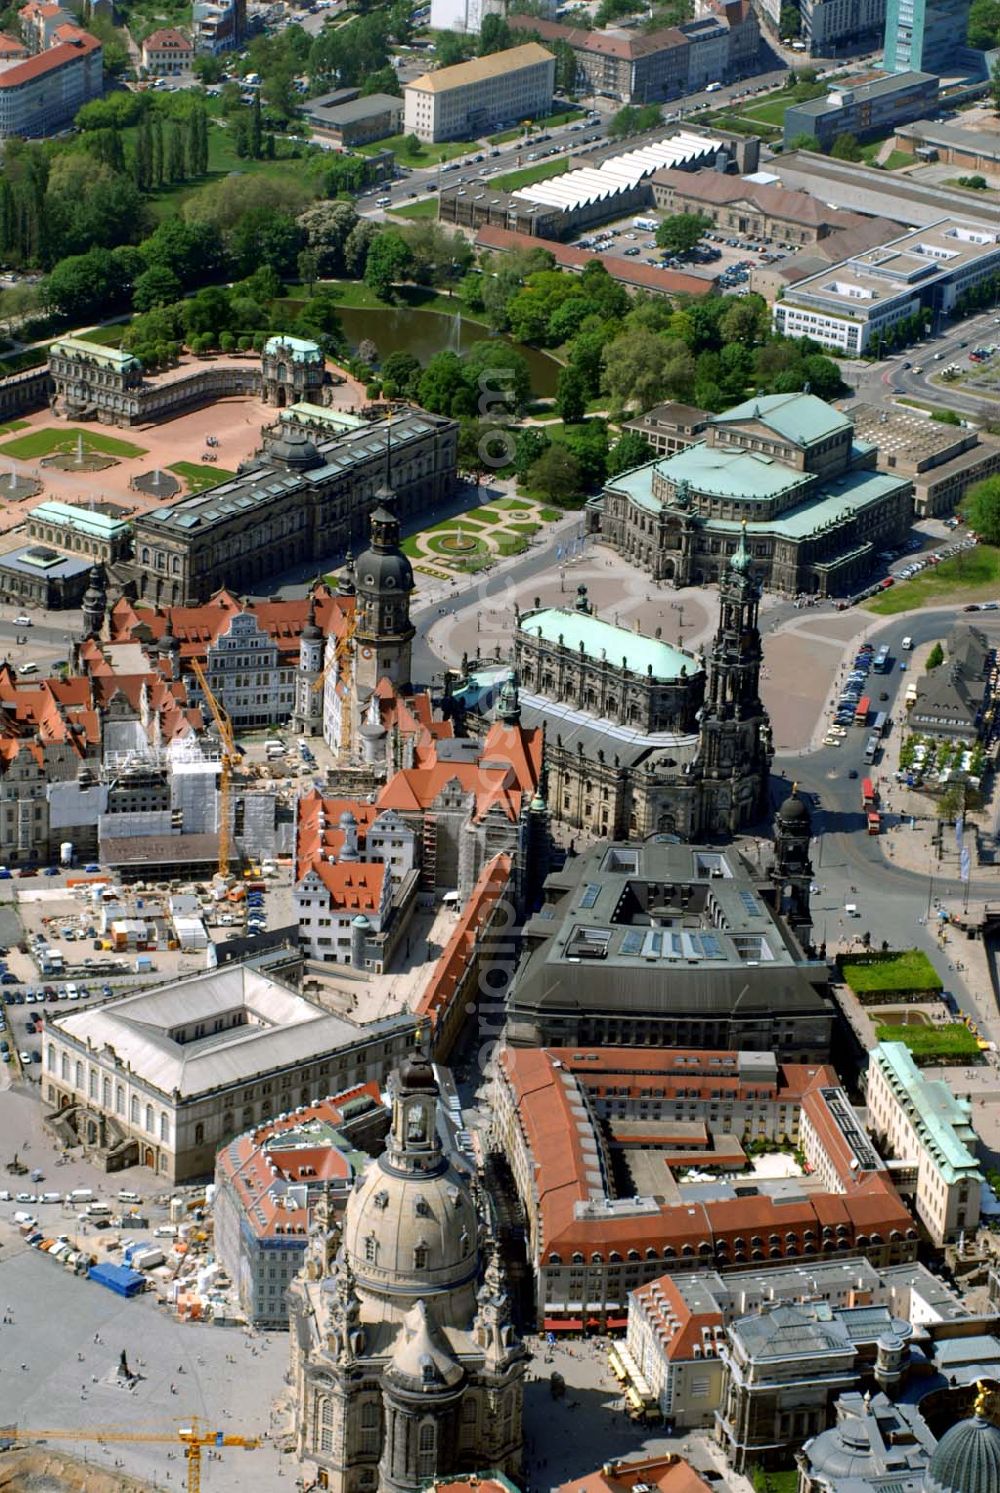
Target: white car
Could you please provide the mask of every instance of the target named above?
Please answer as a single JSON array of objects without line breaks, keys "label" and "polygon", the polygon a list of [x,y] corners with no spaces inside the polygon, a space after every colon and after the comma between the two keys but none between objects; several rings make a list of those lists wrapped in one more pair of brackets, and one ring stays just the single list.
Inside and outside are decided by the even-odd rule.
[{"label": "white car", "polygon": [[32,618],[23,614],[17,616],[13,619],[14,625],[20,627],[29,627],[33,625]]}]

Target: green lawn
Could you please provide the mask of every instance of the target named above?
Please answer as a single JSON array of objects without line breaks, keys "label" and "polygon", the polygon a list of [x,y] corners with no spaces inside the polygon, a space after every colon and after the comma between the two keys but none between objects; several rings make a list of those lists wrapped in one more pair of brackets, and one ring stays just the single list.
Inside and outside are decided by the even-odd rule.
[{"label": "green lawn", "polygon": [[567,161],[563,157],[529,165],[524,168],[507,173],[496,178],[491,185],[503,191],[511,192],[536,182],[561,174],[567,170]]},{"label": "green lawn", "polygon": [[58,429],[45,427],[16,438],[0,447],[0,451],[6,456],[18,460],[29,460],[60,453],[68,453],[76,450],[78,437],[82,436],[84,450],[125,459],[139,457],[145,454],[146,449],[128,442],[80,427],[63,427]]},{"label": "green lawn", "polygon": [[876,1025],[876,1035],[879,1042],[903,1042],[909,1049],[916,1063],[938,1059],[961,1062],[977,1056],[979,1052],[977,1038],[962,1022],[955,1022],[940,1026],[910,1025]]},{"label": "green lawn", "polygon": [[555,522],[563,517],[563,510],[546,507],[542,507],[539,511],[539,517],[545,522]]},{"label": "green lawn", "polygon": [[783,125],[785,112],[793,101],[785,94],[754,104],[739,108],[739,112],[743,117],[779,127]]},{"label": "green lawn", "polygon": [[513,498],[502,498],[492,501],[491,508],[498,510],[513,510],[524,511],[530,507],[526,502]]},{"label": "green lawn", "polygon": [[391,216],[401,217],[407,219],[435,218],[437,214],[437,197],[431,197],[400,207],[395,207],[389,210]]},{"label": "green lawn", "polygon": [[500,516],[498,512],[490,508],[484,507],[478,507],[469,510],[469,516],[483,521],[489,523],[496,523]]},{"label": "green lawn", "polygon": [[0,425],[0,435],[11,434],[27,426],[27,421],[15,419]]},{"label": "green lawn", "polygon": [[929,567],[911,580],[900,583],[863,603],[865,609],[879,615],[894,615],[919,609],[925,606],[943,603],[952,598],[960,599],[971,590],[978,588],[993,590],[1000,581],[1000,549],[981,544],[971,550],[963,551],[933,567]]},{"label": "green lawn", "polygon": [[385,149],[393,150],[398,163],[407,166],[426,166],[443,162],[476,150],[476,143],[468,141],[443,142],[436,144],[424,144],[415,152],[410,151],[406,143],[408,136],[399,135],[357,147],[357,153],[371,155]]},{"label": "green lawn", "polygon": [[[460,301],[432,288],[406,284],[395,289],[396,303],[388,303],[379,299],[369,287],[362,282],[346,280],[323,280],[317,287],[337,304],[350,308],[390,310],[391,304],[404,305],[410,309],[441,312],[454,316],[461,305]],[[462,306],[462,321],[486,325],[483,317],[471,315]],[[286,302],[274,301],[271,308],[283,306]]]},{"label": "green lawn", "polygon": [[131,318],[111,325],[96,327],[79,335],[82,340],[109,347],[117,348],[121,346],[124,333],[127,329]]},{"label": "green lawn", "polygon": [[523,126],[518,126],[508,130],[486,137],[490,144],[496,145],[506,143],[520,138],[526,133],[530,134],[534,129],[557,127],[574,122],[585,117],[585,112],[581,109],[571,109],[539,119],[532,120],[530,129],[526,132]]},{"label": "green lawn", "polygon": [[[207,183],[235,172],[249,174],[282,177],[301,169],[301,160],[294,158],[259,160],[239,158],[234,149],[234,131],[229,127],[210,119],[208,126],[208,173],[203,177],[161,188],[149,195],[149,207],[156,218],[163,218],[179,211],[185,200]],[[138,133],[133,127],[121,132],[124,141]]]},{"label": "green lawn", "polygon": [[896,171],[916,164],[916,158],[911,154],[898,150],[893,150],[882,164],[882,169],[889,171]]},{"label": "green lawn", "polygon": [[937,991],[942,988],[942,982],[927,956],[921,950],[914,949],[885,956],[873,956],[870,962],[863,956],[839,960],[842,978],[858,996],[874,992],[909,991],[920,990]]},{"label": "green lawn", "polygon": [[183,461],[169,465],[168,471],[182,478],[187,485],[189,492],[198,492],[235,477],[235,472],[209,464],[204,464]]}]

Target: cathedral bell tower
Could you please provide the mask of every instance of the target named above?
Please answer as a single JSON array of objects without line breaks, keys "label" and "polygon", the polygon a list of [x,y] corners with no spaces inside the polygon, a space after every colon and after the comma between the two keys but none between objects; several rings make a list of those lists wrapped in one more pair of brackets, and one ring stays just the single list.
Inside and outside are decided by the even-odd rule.
[{"label": "cathedral bell tower", "polygon": [[701,716],[697,767],[705,785],[701,806],[702,823],[736,832],[760,816],[766,808],[770,762],[773,755],[770,721],[759,695],[762,648],[758,622],[761,588],[753,574],[744,521],[738,546],[720,578],[720,617],[709,658],[705,703]]},{"label": "cathedral bell tower", "polygon": [[782,911],[794,929],[809,928],[812,923],[810,900],[813,872],[809,851],[812,831],[811,818],[807,805],[799,795],[797,785],[793,785],[791,794],[781,805],[776,814],[774,826],[775,856],[772,870],[778,901],[778,910]]},{"label": "cathedral bell tower", "polygon": [[400,525],[394,509],[394,495],[387,484],[376,493],[376,506],[370,515],[370,545],[358,558],[354,570],[357,616],[354,679],[356,695],[367,697],[385,676],[397,687],[406,688],[410,685],[411,647],[415,631],[410,619],[410,600],[414,587],[412,566],[400,547]]}]

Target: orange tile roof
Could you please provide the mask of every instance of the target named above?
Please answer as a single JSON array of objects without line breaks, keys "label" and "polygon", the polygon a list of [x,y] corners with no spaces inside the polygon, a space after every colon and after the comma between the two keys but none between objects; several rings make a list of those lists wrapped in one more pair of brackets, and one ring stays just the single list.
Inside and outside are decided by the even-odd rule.
[{"label": "orange tile roof", "polygon": [[725,1327],[725,1318],[721,1311],[695,1313],[670,1275],[665,1275],[633,1291],[631,1310],[637,1310],[645,1316],[661,1338],[664,1353],[669,1361],[692,1359],[694,1345],[703,1343],[702,1328],[708,1328],[715,1337],[715,1329]]},{"label": "orange tile roof", "polygon": [[424,990],[414,1012],[419,1016],[429,1018],[434,1028],[444,1024],[464,974],[472,958],[482,929],[490,917],[499,899],[505,895],[510,885],[512,862],[510,855],[498,854],[484,867]]},{"label": "orange tile roof", "polygon": [[912,1219],[885,1173],[871,1175],[850,1195],[812,1193],[778,1202],[767,1193],[709,1202],[663,1204],[657,1212],[611,1217],[577,1217],[578,1206],[592,1197],[595,1184],[586,1176],[596,1165],[592,1149],[585,1154],[583,1142],[595,1139],[591,1124],[574,1112],[573,1101],[585,1079],[551,1049],[506,1049],[499,1060],[512,1094],[534,1169],[533,1182],[538,1201],[539,1233],[534,1245],[539,1260],[555,1251],[565,1263],[572,1254],[657,1250],[679,1257],[715,1260],[718,1244],[734,1255],[740,1249],[748,1259],[756,1247],[764,1258],[798,1258],[804,1251],[806,1229],[813,1232],[818,1254],[823,1228],[843,1227],[853,1248],[858,1235],[878,1232],[886,1242],[895,1231],[901,1237],[915,1237]]},{"label": "orange tile roof", "polygon": [[88,33],[80,31],[76,28],[62,28],[58,30],[72,30],[77,33],[71,40],[64,40],[42,52],[0,72],[0,89],[6,90],[21,87],[74,62],[100,49],[101,43]]},{"label": "orange tile roof", "polygon": [[711,1485],[705,1482],[690,1465],[675,1454],[670,1453],[663,1456],[607,1463],[593,1472],[575,1477],[555,1489],[553,1493],[631,1493],[640,1483],[654,1487],[661,1493],[710,1493]]},{"label": "orange tile roof", "polygon": [[363,849],[369,828],[381,811],[378,807],[365,801],[342,798],[325,798],[314,788],[297,799],[296,850],[296,879],[301,879],[318,859],[339,854],[344,841],[344,834],[340,827],[340,816],[346,812],[352,813],[357,822],[359,848]]},{"label": "orange tile roof", "polygon": [[[195,657],[204,662],[209,647],[227,628],[232,617],[248,611],[255,617],[261,629],[269,634],[281,652],[297,658],[301,633],[308,619],[310,597],[244,602],[232,592],[222,588],[206,603],[197,606],[158,608],[139,607],[124,597],[113,606],[110,616],[110,639],[112,643],[157,641],[169,632],[181,643],[181,658]],[[334,593],[324,584],[315,589],[316,622],[325,635],[342,636],[356,598]]]},{"label": "orange tile roof", "polygon": [[493,809],[498,809],[512,822],[516,822],[538,786],[542,764],[543,734],[539,728],[505,727],[496,722],[486,737],[479,760],[474,762],[441,760],[432,749],[426,755],[420,766],[399,770],[381,790],[378,799],[379,807],[413,813],[429,809],[450,784],[457,783],[460,791],[474,799],[473,816],[478,821]]},{"label": "orange tile roof", "polygon": [[316,1120],[335,1128],[344,1122],[344,1107],[351,1101],[365,1095],[381,1106],[381,1098],[377,1082],[360,1084],[240,1135],[217,1154],[217,1169],[233,1187],[244,1211],[244,1224],[258,1237],[274,1237],[277,1233],[301,1235],[304,1247],[310,1209],[288,1206],[283,1184],[305,1183],[310,1188],[338,1181],[349,1183],[352,1173],[351,1164],[335,1145],[300,1146],[288,1144],[282,1149],[281,1138]]},{"label": "orange tile roof", "polygon": [[386,869],[382,862],[342,862],[332,863],[318,859],[309,869],[317,875],[330,896],[331,907],[338,910],[366,913],[378,911],[381,906]]}]

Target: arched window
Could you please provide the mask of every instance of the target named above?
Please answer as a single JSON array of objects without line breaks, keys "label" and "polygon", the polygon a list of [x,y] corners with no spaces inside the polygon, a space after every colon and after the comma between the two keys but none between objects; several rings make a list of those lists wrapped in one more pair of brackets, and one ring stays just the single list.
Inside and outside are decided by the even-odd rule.
[{"label": "arched window", "polygon": [[78,1060],[75,1064],[75,1087],[79,1090],[83,1090],[83,1064]]},{"label": "arched window", "polygon": [[414,1268],[417,1270],[423,1270],[427,1268],[428,1262],[428,1249],[426,1244],[421,1243],[416,1246],[414,1252]]},{"label": "arched window", "polygon": [[159,1127],[159,1135],[160,1141],[165,1143],[169,1142],[169,1122],[167,1114],[164,1112],[160,1114]]},{"label": "arched window", "polygon": [[195,1144],[199,1145],[204,1143],[204,1122],[198,1122],[195,1127],[195,1134],[194,1136]]},{"label": "arched window", "polygon": [[145,1128],[148,1133],[152,1134],[154,1131],[154,1114],[152,1106],[147,1103],[145,1111]]},{"label": "arched window", "polygon": [[102,1083],[102,1104],[105,1109],[110,1109],[111,1105],[111,1082],[109,1078],[105,1077]]},{"label": "arched window", "polygon": [[130,1100],[130,1122],[136,1125],[139,1125],[139,1101],[137,1097],[133,1095]]},{"label": "arched window", "polygon": [[436,1428],[433,1421],[425,1421],[420,1427],[418,1440],[417,1472],[419,1477],[423,1479],[433,1477],[436,1470]]},{"label": "arched window", "polygon": [[331,1399],[325,1396],[319,1400],[317,1418],[317,1432],[318,1450],[325,1452],[332,1452],[333,1434],[333,1408]]}]

